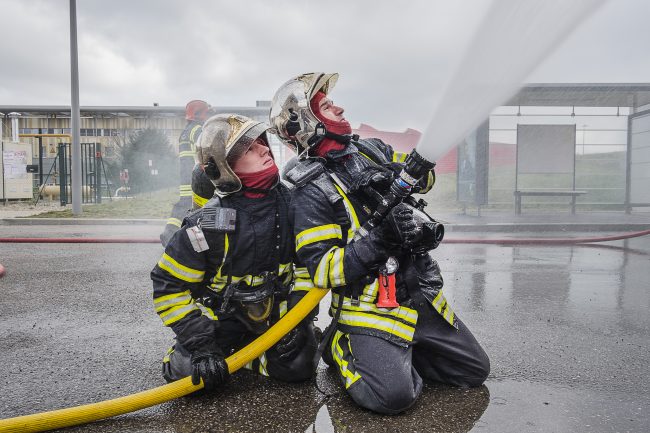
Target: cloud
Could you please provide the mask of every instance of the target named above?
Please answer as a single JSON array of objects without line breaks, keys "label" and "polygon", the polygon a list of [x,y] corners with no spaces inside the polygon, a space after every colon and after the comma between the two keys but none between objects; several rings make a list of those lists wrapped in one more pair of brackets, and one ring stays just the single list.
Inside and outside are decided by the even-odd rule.
[{"label": "cloud", "polygon": [[[477,0],[459,2],[418,0],[406,2],[384,1],[253,1],[235,2],[200,0],[177,1],[171,0],[110,1],[86,0],[77,2],[79,44],[80,96],[81,105],[184,105],[187,100],[201,98],[222,106],[252,106],[256,100],[270,100],[277,87],[293,75],[309,71],[337,71],[342,75],[332,96],[345,110],[353,125],[362,122],[386,129],[424,128],[433,110],[432,102],[443,89],[489,2]],[[0,104],[69,104],[69,71],[68,0],[0,0],[0,27],[2,70],[0,74]],[[621,0],[609,3],[566,42],[530,77],[534,81],[646,81],[650,73],[650,57],[643,55],[650,31],[644,20],[650,10],[642,0]]]}]

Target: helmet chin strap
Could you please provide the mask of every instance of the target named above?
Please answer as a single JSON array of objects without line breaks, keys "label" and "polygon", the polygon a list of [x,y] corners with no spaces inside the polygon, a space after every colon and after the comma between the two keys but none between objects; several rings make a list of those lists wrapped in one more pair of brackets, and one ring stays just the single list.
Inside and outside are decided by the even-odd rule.
[{"label": "helmet chin strap", "polygon": [[328,131],[324,123],[320,122],[316,125],[314,134],[309,138],[308,143],[310,149],[315,147],[322,142],[323,139],[328,138],[333,140],[339,143],[347,146],[352,141],[359,141],[359,135],[355,134],[343,134],[345,135],[338,134]]}]

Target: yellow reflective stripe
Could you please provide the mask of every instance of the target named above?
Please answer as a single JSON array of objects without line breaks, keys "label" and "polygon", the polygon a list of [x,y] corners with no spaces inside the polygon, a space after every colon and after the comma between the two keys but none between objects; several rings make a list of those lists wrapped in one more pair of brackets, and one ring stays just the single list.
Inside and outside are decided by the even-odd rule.
[{"label": "yellow reflective stripe", "polygon": [[374,162],[371,157],[370,157],[364,153],[360,151],[358,152],[367,159]]},{"label": "yellow reflective stripe", "polygon": [[408,156],[408,154],[407,153],[399,152],[394,152],[392,158],[392,162],[405,162]]},{"label": "yellow reflective stripe", "polygon": [[281,264],[279,265],[279,269],[278,274],[281,275],[287,272],[289,272],[293,270],[293,263],[289,262],[290,263]]},{"label": "yellow reflective stripe", "polygon": [[269,376],[267,369],[267,363],[268,361],[266,356],[264,352],[259,358],[260,363],[259,368],[259,373],[264,376]]},{"label": "yellow reflective stripe", "polygon": [[194,192],[192,192],[192,198],[194,203],[199,207],[204,207],[207,202],[210,200],[206,198],[204,198],[200,196]]},{"label": "yellow reflective stripe", "polygon": [[206,272],[190,268],[179,263],[165,252],[158,263],[158,266],[177,278],[184,281],[191,282],[201,282]]},{"label": "yellow reflective stripe", "polygon": [[177,218],[170,217],[169,219],[168,217],[167,224],[168,224],[176,226],[180,228],[181,226],[181,220]]},{"label": "yellow reflective stripe", "polygon": [[214,311],[210,308],[200,303],[196,304],[201,311],[204,316],[206,316],[212,320],[218,320],[218,318],[214,313]]},{"label": "yellow reflective stripe", "polygon": [[288,304],[287,301],[282,301],[279,305],[279,317],[282,318],[286,313],[288,308]]},{"label": "yellow reflective stripe", "polygon": [[443,294],[442,289],[436,296],[432,302],[434,308],[450,325],[455,326],[455,315]]},{"label": "yellow reflective stripe", "polygon": [[442,291],[439,291],[432,302],[432,304],[437,311],[440,307],[438,304],[439,304],[441,300],[444,300],[444,296],[442,295]]},{"label": "yellow reflective stripe", "polygon": [[200,125],[195,125],[191,130],[189,134],[189,140],[191,143],[195,143],[197,137],[195,137],[196,132],[202,129],[202,126]]},{"label": "yellow reflective stripe", "polygon": [[328,284],[330,280],[331,264],[334,256],[334,252],[338,247],[335,246],[331,248],[324,254],[319,263],[316,270],[316,273],[313,280],[314,284],[318,287],[324,288],[328,288],[330,286]]},{"label": "yellow reflective stripe", "polygon": [[301,279],[307,279],[311,280],[311,277],[306,267],[296,267],[294,271],[294,275],[296,279],[300,278]]},{"label": "yellow reflective stripe", "polygon": [[396,320],[382,317],[377,315],[369,314],[361,312],[352,312],[342,311],[340,316],[339,323],[346,325],[360,327],[376,329],[399,337],[409,342],[413,340],[415,328],[411,326],[402,323]]},{"label": "yellow reflective stripe", "polygon": [[351,242],[356,232],[360,227],[360,223],[355,210],[352,204],[342,189],[335,183],[334,185],[339,193],[342,197],[344,206],[350,220],[350,227],[348,231],[348,235],[347,242]]},{"label": "yellow reflective stripe", "polygon": [[[355,311],[381,314],[385,316],[388,315],[398,318],[406,322],[416,325],[418,318],[418,313],[416,310],[402,306],[390,309],[386,308],[379,308],[373,303],[360,302],[358,306],[351,303],[351,299],[347,297],[344,297],[342,307],[345,310],[355,312]],[[332,292],[332,300],[331,305],[333,306],[338,305],[340,295]]]},{"label": "yellow reflective stripe", "polygon": [[[259,286],[265,283],[266,279],[262,276],[253,276],[249,274],[242,276],[230,276],[231,282],[235,283],[238,282],[242,282],[252,287]],[[211,282],[211,286],[215,288],[220,287],[226,283],[228,279],[228,275],[216,275]]]},{"label": "yellow reflective stripe", "polygon": [[221,272],[222,268],[225,263],[229,249],[229,238],[227,233],[225,233],[224,240],[224,251],[222,260],[221,264],[217,270],[217,273],[213,279],[213,283],[217,283],[218,281],[222,279]]},{"label": "yellow reflective stripe", "polygon": [[173,306],[189,304],[192,300],[189,290],[183,292],[171,294],[159,297],[154,299],[154,306],[156,313],[167,309]]},{"label": "yellow reflective stripe", "polygon": [[354,383],[362,377],[356,372],[352,372],[349,368],[349,363],[343,358],[344,354],[342,349],[339,344],[340,337],[343,335],[341,331],[337,331],[334,337],[332,346],[331,351],[333,358],[338,365],[341,375],[345,378],[346,382],[346,389],[350,387]]},{"label": "yellow reflective stripe", "polygon": [[187,151],[183,151],[179,152],[179,158],[189,157],[194,158],[196,153],[196,152],[195,152],[191,150]]},{"label": "yellow reflective stripe", "polygon": [[374,303],[376,302],[378,294],[378,290],[379,286],[378,279],[375,279],[372,283],[365,285],[362,294],[359,298],[361,302]]},{"label": "yellow reflective stripe", "polygon": [[175,350],[174,346],[173,346],[169,348],[166,354],[163,359],[163,363],[166,363],[170,361],[170,356]]},{"label": "yellow reflective stripe", "polygon": [[178,321],[193,311],[199,310],[195,303],[189,303],[191,304],[178,306],[165,311],[166,312],[159,313],[160,318],[162,319],[165,326],[168,326]]},{"label": "yellow reflective stripe", "polygon": [[302,231],[296,237],[296,252],[305,245],[329,239],[342,239],[341,227],[336,224],[327,224],[310,228]]},{"label": "yellow reflective stripe", "polygon": [[308,291],[315,287],[311,279],[301,279],[303,278],[294,280],[294,286],[292,290],[293,291]]},{"label": "yellow reflective stripe", "polygon": [[331,263],[330,264],[330,279],[332,287],[336,287],[345,285],[344,264],[344,249],[340,248],[334,249],[334,251]]},{"label": "yellow reflective stripe", "polygon": [[180,185],[179,189],[179,193],[180,197],[190,197],[192,196],[192,192],[191,185]]}]

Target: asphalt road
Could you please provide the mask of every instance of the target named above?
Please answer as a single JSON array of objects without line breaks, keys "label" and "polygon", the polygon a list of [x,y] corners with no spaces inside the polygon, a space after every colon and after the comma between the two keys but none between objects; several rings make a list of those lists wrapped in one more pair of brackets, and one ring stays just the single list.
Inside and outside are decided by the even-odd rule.
[{"label": "asphalt road", "polygon": [[[443,245],[432,253],[442,266],[447,298],[490,355],[493,370],[485,386],[468,391],[429,383],[415,407],[398,417],[379,416],[354,406],[335,377],[322,363],[316,379],[321,389],[334,395],[325,398],[312,383],[286,385],[242,371],[217,394],[186,397],[131,414],[68,430],[87,432],[247,432],[270,431],[307,432],[415,431],[426,432],[644,432],[650,430],[650,339],[650,237],[590,246],[543,246]],[[0,419],[114,398],[165,384],[160,373],[160,360],[173,339],[170,331],[164,328],[152,308],[149,272],[163,251],[158,244],[0,244],[0,263],[6,267],[6,276],[0,280],[0,364],[1,368]],[[74,236],[155,237],[161,231],[155,226],[0,226],[0,237],[45,236]]]}]

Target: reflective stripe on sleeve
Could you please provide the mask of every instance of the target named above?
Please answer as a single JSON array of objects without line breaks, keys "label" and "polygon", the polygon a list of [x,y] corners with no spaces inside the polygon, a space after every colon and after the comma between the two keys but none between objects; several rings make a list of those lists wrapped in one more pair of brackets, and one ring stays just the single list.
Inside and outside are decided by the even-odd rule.
[{"label": "reflective stripe on sleeve", "polygon": [[330,279],[332,287],[337,287],[345,285],[344,266],[344,248],[336,248],[333,253],[332,259],[330,263]]},{"label": "reflective stripe on sleeve", "polygon": [[191,130],[189,134],[189,142],[193,144],[195,143],[199,132],[199,135],[202,130],[202,125],[195,125]]},{"label": "reflective stripe on sleeve", "polygon": [[218,320],[218,316],[215,315],[213,310],[211,308],[207,307],[200,303],[196,304],[201,311],[203,315],[211,319],[212,320]]},{"label": "reflective stripe on sleeve", "polygon": [[167,224],[172,225],[173,225],[180,228],[182,223],[180,219],[171,217],[167,219]]},{"label": "reflective stripe on sleeve", "polygon": [[179,152],[179,158],[190,157],[193,159],[194,159],[196,152],[190,150],[188,151],[183,151]]},{"label": "reflective stripe on sleeve", "polygon": [[360,227],[360,223],[355,210],[352,204],[342,189],[335,183],[334,185],[339,193],[343,199],[343,203],[347,214],[350,221],[350,226],[348,232],[347,243],[351,242],[356,232]]},{"label": "reflective stripe on sleeve", "polygon": [[168,309],[174,306],[189,304],[192,300],[189,289],[182,292],[165,295],[154,299],[154,307],[156,312],[160,312]]},{"label": "reflective stripe on sleeve", "polygon": [[303,231],[296,236],[296,251],[297,251],[304,246],[313,243],[329,239],[342,239],[341,227],[336,224],[327,224],[310,228]]},{"label": "reflective stripe on sleeve", "polygon": [[192,192],[192,198],[194,203],[199,207],[204,207],[205,205],[209,200],[210,199],[204,198],[194,192]]},{"label": "reflective stripe on sleeve", "polygon": [[168,326],[178,321],[190,313],[200,309],[193,303],[189,303],[191,304],[173,307],[159,314],[160,318],[162,319],[165,326]]},{"label": "reflective stripe on sleeve", "polygon": [[405,162],[408,156],[408,154],[407,153],[399,152],[394,152],[392,158],[392,162]]},{"label": "reflective stripe on sleeve", "polygon": [[330,276],[331,268],[334,252],[338,247],[334,246],[327,251],[322,257],[317,267],[313,280],[314,284],[318,287],[325,288],[329,288]]},{"label": "reflective stripe on sleeve", "polygon": [[190,268],[179,263],[170,256],[164,253],[159,262],[158,261],[158,266],[177,278],[181,280],[194,283],[202,281],[205,274],[205,272]]},{"label": "reflective stripe on sleeve", "polygon": [[179,190],[179,195],[182,197],[188,197],[192,196],[192,192],[191,185],[180,185]]},{"label": "reflective stripe on sleeve", "polygon": [[296,267],[294,271],[294,286],[292,291],[308,291],[315,287],[310,275],[306,267]]}]

